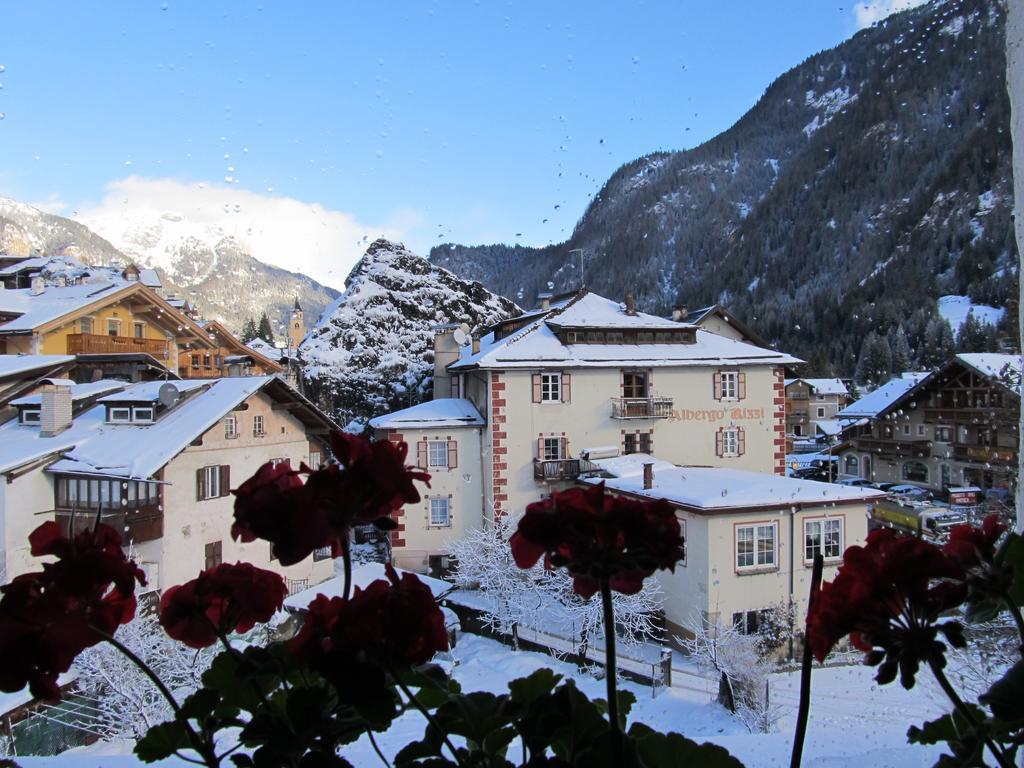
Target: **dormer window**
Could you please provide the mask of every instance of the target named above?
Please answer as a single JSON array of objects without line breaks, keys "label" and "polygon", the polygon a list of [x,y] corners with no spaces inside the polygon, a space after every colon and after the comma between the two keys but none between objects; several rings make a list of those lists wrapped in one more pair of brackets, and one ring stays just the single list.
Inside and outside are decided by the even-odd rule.
[{"label": "dormer window", "polygon": [[150,424],[154,422],[155,418],[155,407],[151,404],[140,404],[136,405],[120,405],[107,407],[107,422],[113,424]]},{"label": "dormer window", "polygon": [[111,407],[108,411],[108,421],[112,423],[130,423],[132,419],[130,407]]},{"label": "dormer window", "polygon": [[21,408],[19,415],[19,420],[20,424],[37,425],[41,422],[41,410],[38,408]]}]

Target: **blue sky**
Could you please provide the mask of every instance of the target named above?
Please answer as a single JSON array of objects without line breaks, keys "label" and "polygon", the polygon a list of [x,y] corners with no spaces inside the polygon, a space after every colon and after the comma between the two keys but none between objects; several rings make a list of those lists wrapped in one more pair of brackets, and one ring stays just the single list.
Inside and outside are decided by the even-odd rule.
[{"label": "blue sky", "polygon": [[[816,51],[835,45],[863,25],[911,0],[888,0],[871,7],[816,0],[677,2],[472,2],[178,2],[34,2],[6,4],[0,56],[0,193],[68,215],[109,213],[114,204],[130,207],[150,193],[147,183],[160,179],[164,206],[200,182],[226,199],[288,198],[343,217],[351,225],[333,246],[346,261],[359,233],[399,235],[421,253],[441,241],[539,244],[564,239],[601,183],[622,163],[653,150],[688,148],[727,128],[749,108],[773,79]],[[305,257],[281,255],[276,262],[307,269]]]}]

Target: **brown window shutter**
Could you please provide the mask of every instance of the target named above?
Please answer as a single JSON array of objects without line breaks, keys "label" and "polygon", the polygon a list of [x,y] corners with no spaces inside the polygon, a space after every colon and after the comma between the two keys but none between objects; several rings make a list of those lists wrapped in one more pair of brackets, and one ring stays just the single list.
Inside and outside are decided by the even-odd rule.
[{"label": "brown window shutter", "polygon": [[568,438],[562,437],[560,441],[560,457],[564,459],[569,458],[568,447]]},{"label": "brown window shutter", "polygon": [[648,369],[646,372],[646,379],[647,395],[648,397],[652,396],[653,380],[653,369]]},{"label": "brown window shutter", "polygon": [[540,403],[542,399],[541,377],[541,373],[534,373],[532,376],[532,403]]},{"label": "brown window shutter", "polygon": [[724,456],[723,441],[723,434],[721,428],[715,434],[715,448],[716,456],[720,458]]},{"label": "brown window shutter", "polygon": [[229,494],[230,486],[230,465],[221,465],[219,469],[220,473],[220,496],[226,496]]},{"label": "brown window shutter", "polygon": [[715,400],[721,400],[722,382],[722,376],[720,372],[715,372],[713,376],[713,396]]},{"label": "brown window shutter", "polygon": [[205,496],[204,468],[199,468],[196,472],[196,494],[197,500],[203,500]]},{"label": "brown window shutter", "polygon": [[544,457],[544,441],[543,437],[539,437],[537,441],[537,458],[543,461]]},{"label": "brown window shutter", "polygon": [[571,375],[567,373],[563,373],[561,376],[561,398],[563,402],[571,402]]},{"label": "brown window shutter", "polygon": [[737,396],[740,401],[746,398],[746,376],[744,372],[738,372],[737,377]]},{"label": "brown window shutter", "polygon": [[741,427],[737,427],[737,437],[738,455],[742,456],[745,452],[745,429]]},{"label": "brown window shutter", "polygon": [[449,438],[447,441],[447,446],[448,468],[449,470],[457,468],[458,464],[458,457],[457,442],[454,440]]},{"label": "brown window shutter", "polygon": [[428,469],[428,448],[426,440],[417,441],[417,467],[424,469]]}]

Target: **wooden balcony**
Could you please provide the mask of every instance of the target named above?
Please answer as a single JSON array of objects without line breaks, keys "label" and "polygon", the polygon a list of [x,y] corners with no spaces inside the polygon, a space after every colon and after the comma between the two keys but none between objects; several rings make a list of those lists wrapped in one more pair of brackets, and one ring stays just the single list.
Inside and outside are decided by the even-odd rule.
[{"label": "wooden balcony", "polygon": [[580,459],[539,460],[534,458],[534,479],[545,481],[552,481],[575,480],[580,473]]},{"label": "wooden balcony", "polygon": [[[155,506],[132,510],[101,512],[100,521],[118,531],[125,543],[131,542],[136,544],[161,538],[163,534],[163,513]],[[96,510],[81,509],[73,513],[69,510],[56,509],[55,519],[69,535],[74,535],[93,526],[96,520]],[[73,520],[73,531],[69,529]]]},{"label": "wooden balcony", "polygon": [[912,458],[929,457],[931,449],[931,444],[929,440],[905,440],[865,437],[857,437],[852,440],[856,450],[884,456],[890,456],[900,458]]},{"label": "wooden balcony", "polygon": [[977,425],[1011,423],[1016,424],[1018,419],[1018,412],[1014,409],[998,406],[990,406],[986,407],[966,408],[924,408],[924,420],[929,423],[952,425]]},{"label": "wooden balcony", "polygon": [[672,414],[673,398],[655,397],[646,398],[612,398],[612,419],[621,419],[669,418]]},{"label": "wooden balcony", "polygon": [[971,445],[956,442],[953,446],[955,460],[967,462],[1003,465],[1016,465],[1018,461],[1018,453],[1017,449],[1010,447]]},{"label": "wooden balcony", "polygon": [[180,377],[184,379],[209,378],[220,378],[223,374],[223,362],[225,357],[230,354],[226,349],[209,349],[198,351],[182,351],[179,355],[179,363],[178,372]]},{"label": "wooden balcony", "polygon": [[148,354],[161,361],[166,361],[170,359],[169,341],[130,337],[80,333],[67,335],[67,354],[71,355],[82,354]]}]

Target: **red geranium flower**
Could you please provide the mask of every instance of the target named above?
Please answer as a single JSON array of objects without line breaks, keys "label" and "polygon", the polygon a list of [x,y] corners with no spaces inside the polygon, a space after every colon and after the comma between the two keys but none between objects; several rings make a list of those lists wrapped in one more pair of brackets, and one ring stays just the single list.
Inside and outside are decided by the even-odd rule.
[{"label": "red geranium flower", "polygon": [[995,556],[995,545],[1006,530],[1006,526],[1000,523],[998,515],[992,514],[985,518],[981,528],[968,524],[955,526],[950,532],[950,538],[943,548],[947,556],[960,564],[965,570],[981,565],[982,563],[991,564]]},{"label": "red geranium flower", "polygon": [[891,682],[899,671],[902,686],[910,689],[922,661],[944,667],[945,646],[937,639],[940,632],[953,646],[962,647],[964,643],[961,624],[954,621],[937,622],[941,613],[961,603],[966,595],[962,568],[934,545],[916,538],[897,534],[888,529],[880,529],[869,534],[866,545],[849,547],[844,554],[844,561],[834,581],[825,583],[815,597],[808,616],[808,641],[816,658],[821,662],[840,639],[848,635],[853,645],[867,653],[866,663],[880,668],[875,679],[882,684]]},{"label": "red geranium flower", "polygon": [[287,593],[287,588],[282,577],[275,573],[259,569],[248,563],[222,564],[203,572],[196,578],[182,585],[172,587],[165,591],[160,601],[159,614],[160,622],[169,636],[193,648],[202,648],[213,644],[220,636],[232,631],[240,633],[250,630],[256,624],[268,621],[281,606]]},{"label": "red geranium flower", "polygon": [[665,501],[638,501],[606,494],[603,483],[586,489],[576,488],[554,493],[549,498],[529,505],[509,543],[516,563],[521,568],[530,568],[545,554],[549,566],[566,566],[574,580],[574,591],[584,597],[590,597],[598,590],[603,580],[608,580],[611,588],[625,594],[634,594],[642,588],[643,580],[659,569],[674,570],[675,565],[684,555],[681,528],[674,509]]},{"label": "red geranium flower", "polygon": [[0,671],[0,691],[18,691],[28,684],[33,695],[42,698],[59,698],[57,677],[68,669],[76,656],[83,650],[99,642],[133,617],[136,609],[135,584],[146,584],[142,571],[123,554],[119,533],[102,523],[69,539],[58,523],[51,521],[41,525],[30,535],[31,551],[34,556],[55,556],[57,561],[43,565],[43,571],[24,574],[0,589],[0,656],[4,661]]},{"label": "red geranium flower", "polygon": [[289,650],[296,655],[309,660],[332,679],[338,679],[337,673],[352,663],[373,662],[387,668],[424,664],[437,653],[449,649],[443,614],[429,588],[412,573],[404,573],[400,579],[392,566],[386,565],[387,580],[376,580],[363,589],[357,588],[349,600],[319,596],[310,604],[301,630],[289,643]]},{"label": "red geranium flower", "polygon": [[[337,523],[346,526],[356,523],[371,523],[380,526],[381,520],[404,505],[419,502],[421,497],[413,481],[422,481],[429,487],[430,474],[406,465],[408,446],[405,442],[396,443],[385,440],[371,442],[365,438],[335,431],[331,436],[331,448],[344,470],[344,485],[347,496]],[[383,527],[392,527],[388,521]]]}]

